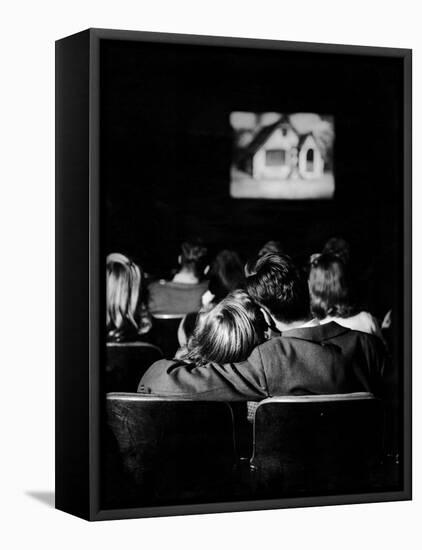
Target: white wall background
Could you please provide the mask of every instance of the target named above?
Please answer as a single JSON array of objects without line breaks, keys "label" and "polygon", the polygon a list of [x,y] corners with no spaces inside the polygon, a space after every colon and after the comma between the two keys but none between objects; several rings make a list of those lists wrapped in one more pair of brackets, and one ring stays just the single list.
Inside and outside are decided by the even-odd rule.
[{"label": "white wall background", "polygon": [[[2,386],[0,401],[1,436],[0,499],[1,514],[0,543],[3,548],[132,548],[262,548],[269,545],[293,549],[306,547],[330,549],[374,548],[391,549],[420,547],[422,514],[421,495],[421,405],[418,400],[421,389],[421,349],[418,343],[422,325],[417,313],[421,307],[421,256],[418,251],[422,227],[420,182],[422,174],[419,154],[421,150],[422,44],[418,1],[356,0],[349,2],[330,0],[287,2],[268,0],[253,1],[127,0],[19,1],[2,3],[1,13],[0,158],[0,240],[0,328],[1,340],[0,367]],[[49,493],[54,488],[54,393],[54,40],[89,27],[96,27],[401,47],[414,48],[414,182],[414,238],[415,322],[414,379],[415,489],[413,502],[377,504],[127,521],[90,524],[54,510],[28,493]]]}]

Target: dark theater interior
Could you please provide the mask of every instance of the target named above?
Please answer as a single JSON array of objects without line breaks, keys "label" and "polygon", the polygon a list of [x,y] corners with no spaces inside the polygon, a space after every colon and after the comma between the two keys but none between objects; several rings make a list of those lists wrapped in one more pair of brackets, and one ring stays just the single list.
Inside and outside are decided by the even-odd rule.
[{"label": "dark theater interior", "polygon": [[[103,263],[109,254],[120,253],[140,267],[148,283],[174,277],[182,243],[197,238],[207,247],[210,263],[222,249],[236,251],[243,265],[255,256],[267,241],[277,241],[302,273],[309,267],[309,260],[332,236],[344,239],[350,246],[350,269],[353,274],[357,307],[382,323],[389,311],[392,323],[382,333],[391,366],[389,402],[364,396],[346,402],[337,398],[307,402],[298,392],[283,401],[283,395],[269,395],[273,402],[259,404],[252,421],[247,415],[247,400],[228,401],[141,395],[137,387],[146,370],[156,361],[173,358],[180,317],[152,316],[151,338],[142,359],[130,344],[109,345],[104,327],[102,466],[102,507],[107,508],[152,506],[391,491],[402,487],[403,391],[402,385],[403,327],[403,89],[400,60],[354,54],[286,51],[264,48],[173,44],[123,40],[102,40],[100,52],[100,144],[101,246]],[[335,129],[333,156],[335,191],[332,199],[301,200],[234,198],[229,194],[234,137],[230,114],[240,111],[255,113],[318,113],[332,116]]]}]

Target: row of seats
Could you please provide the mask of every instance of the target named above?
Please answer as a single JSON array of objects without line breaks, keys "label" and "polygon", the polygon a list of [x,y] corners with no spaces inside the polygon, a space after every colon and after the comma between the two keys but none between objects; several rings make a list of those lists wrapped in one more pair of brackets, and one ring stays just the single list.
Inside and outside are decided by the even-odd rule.
[{"label": "row of seats", "polygon": [[163,358],[163,353],[158,346],[142,342],[134,342],[132,343],[107,343],[106,350],[105,388],[107,392],[136,392],[140,380],[148,368],[156,361]]},{"label": "row of seats", "polygon": [[235,420],[235,404],[213,402],[180,400],[143,396],[133,393],[108,393],[107,400],[108,431],[105,438],[107,449],[107,463],[105,469],[106,504],[110,506],[157,504],[260,498],[374,491],[385,482],[380,479],[384,457],[383,451],[384,413],[382,403],[370,394],[362,393],[335,395],[274,397],[262,401],[257,406],[253,422],[253,447],[249,456],[245,456],[238,439]]},{"label": "row of seats", "polygon": [[159,314],[157,313],[152,315],[153,323],[153,328],[154,340],[157,345],[162,351],[165,357],[169,358],[173,357],[179,347],[179,344],[177,334],[180,323],[185,316],[185,314]]},{"label": "row of seats", "polygon": [[178,348],[177,330],[184,315],[176,314],[157,314],[153,319],[153,327],[152,331],[155,344],[143,342],[107,343],[106,350],[106,372],[105,387],[107,392],[114,391],[135,392],[142,376],[151,364],[164,357],[170,358],[174,356]]}]

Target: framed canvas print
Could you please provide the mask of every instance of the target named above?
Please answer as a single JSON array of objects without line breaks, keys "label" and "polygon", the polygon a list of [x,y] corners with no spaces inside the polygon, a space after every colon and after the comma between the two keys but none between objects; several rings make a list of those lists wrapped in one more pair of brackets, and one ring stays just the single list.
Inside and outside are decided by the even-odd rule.
[{"label": "framed canvas print", "polygon": [[57,229],[56,434],[56,505],[58,509],[92,520],[411,499],[411,50],[90,29],[56,42],[56,225]]}]

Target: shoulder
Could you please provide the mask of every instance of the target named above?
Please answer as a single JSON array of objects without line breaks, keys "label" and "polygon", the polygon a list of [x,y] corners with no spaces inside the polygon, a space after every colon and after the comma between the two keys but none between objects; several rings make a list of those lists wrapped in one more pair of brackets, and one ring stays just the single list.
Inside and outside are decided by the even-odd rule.
[{"label": "shoulder", "polygon": [[266,341],[254,348],[249,357],[248,361],[255,364],[259,363],[264,364],[275,361],[279,361],[280,357],[288,355],[291,349],[300,345],[300,340],[296,341],[293,339],[280,336],[276,336]]},{"label": "shoulder", "polygon": [[377,336],[375,332],[371,333],[366,331],[356,330],[351,330],[350,333],[359,343],[365,351],[375,356],[385,356],[385,347],[381,339]]},{"label": "shoulder", "polygon": [[375,319],[369,312],[365,311],[360,311],[354,315],[343,319],[341,321],[352,329],[365,332],[370,333],[370,334],[376,332],[376,328],[377,324]]},{"label": "shoulder", "polygon": [[162,279],[151,282],[148,287],[148,293],[150,305],[151,305],[151,302],[155,302],[155,300],[168,293],[168,281],[164,280],[165,279]]},{"label": "shoulder", "polygon": [[176,360],[160,359],[151,365],[142,377],[138,388],[138,392],[143,390],[153,382],[161,378],[173,373],[179,367],[187,368],[189,367],[194,369],[195,365],[190,365],[181,360]]},{"label": "shoulder", "polygon": [[377,319],[370,313],[366,311],[361,311],[356,317],[358,320],[356,329],[367,333],[375,336],[383,341],[384,341],[379,323]]},{"label": "shoulder", "polygon": [[356,316],[356,317],[361,323],[365,325],[369,328],[375,327],[376,325],[376,320],[371,313],[370,313],[366,311],[360,311]]},{"label": "shoulder", "polygon": [[205,365],[198,365],[181,361],[160,360],[153,364],[143,376],[138,387],[139,393],[181,397],[188,398],[224,401],[252,399],[261,399],[268,396],[266,379],[262,369],[254,367],[247,361],[242,363],[221,365],[213,363],[209,363]]},{"label": "shoulder", "polygon": [[160,280],[156,280],[149,283],[148,288],[150,289],[154,289],[160,287],[166,286],[168,283],[168,281],[164,279],[158,279]]},{"label": "shoulder", "polygon": [[377,321],[375,317],[370,313],[366,311],[361,311],[350,317],[340,318],[335,318],[335,322],[336,322],[342,326],[344,326],[356,331],[363,332],[374,335],[381,336],[379,326]]}]

